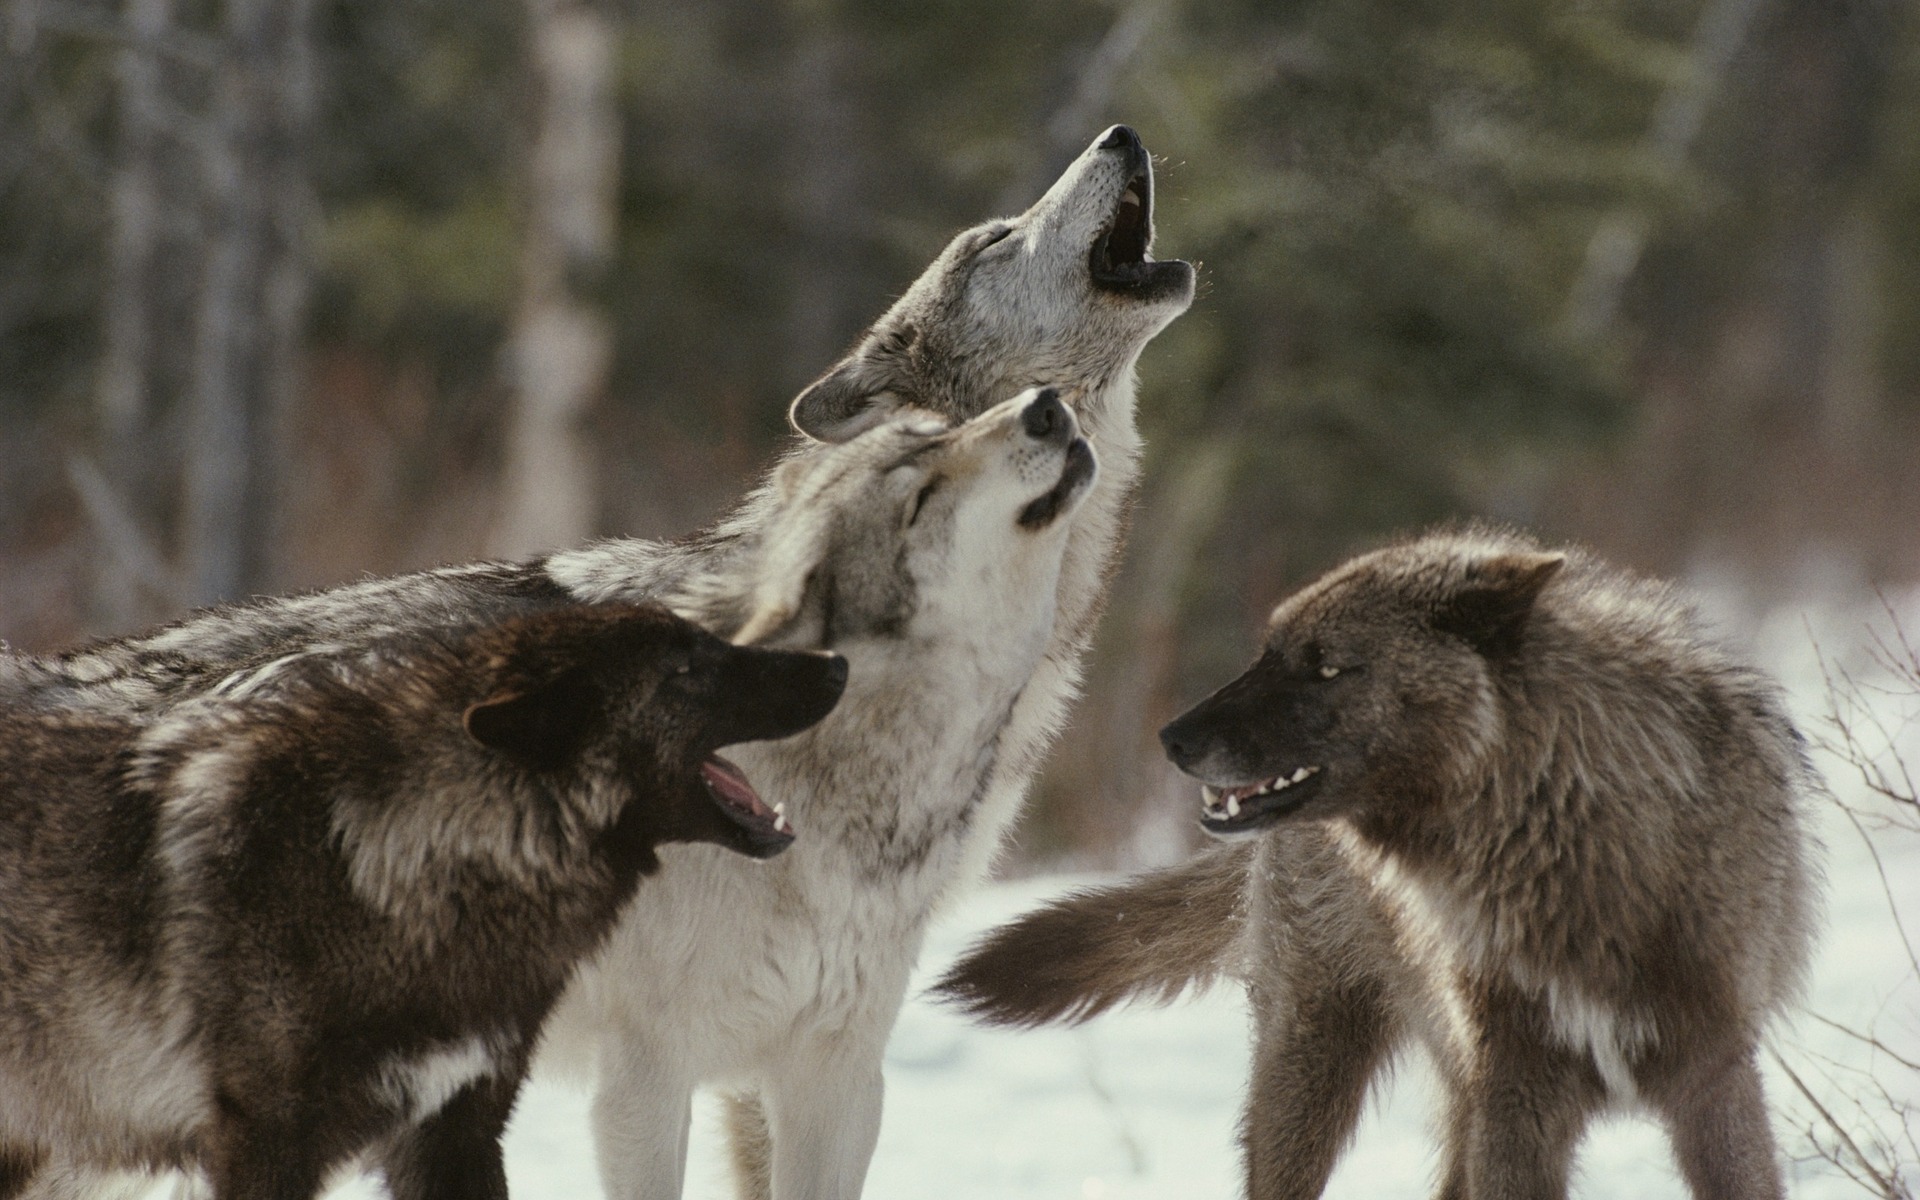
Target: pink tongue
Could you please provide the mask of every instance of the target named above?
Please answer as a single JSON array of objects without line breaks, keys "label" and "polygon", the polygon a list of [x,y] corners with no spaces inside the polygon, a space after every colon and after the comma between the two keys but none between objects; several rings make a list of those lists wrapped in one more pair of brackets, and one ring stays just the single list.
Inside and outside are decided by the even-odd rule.
[{"label": "pink tongue", "polygon": [[711,791],[722,800],[757,817],[772,819],[773,814],[760,799],[742,772],[734,765],[716,755],[701,764],[701,775]]},{"label": "pink tongue", "polygon": [[1240,788],[1224,790],[1221,794],[1222,799],[1231,798],[1245,800],[1253,796],[1265,784],[1263,782],[1246,785]]}]

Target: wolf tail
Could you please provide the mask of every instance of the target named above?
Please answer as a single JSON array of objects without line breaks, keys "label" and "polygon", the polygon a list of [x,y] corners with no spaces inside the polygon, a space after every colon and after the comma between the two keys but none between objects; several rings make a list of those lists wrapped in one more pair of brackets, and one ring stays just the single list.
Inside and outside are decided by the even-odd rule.
[{"label": "wolf tail", "polygon": [[1240,843],[1210,849],[1181,864],[1115,885],[1076,892],[1033,911],[987,934],[932,988],[935,994],[985,1023],[1029,1028],[1057,1022],[1079,1024],[1128,999],[1145,998],[1165,1004],[1190,987],[1205,986],[1238,966],[1237,941],[1244,922],[1244,893],[1252,846]]}]

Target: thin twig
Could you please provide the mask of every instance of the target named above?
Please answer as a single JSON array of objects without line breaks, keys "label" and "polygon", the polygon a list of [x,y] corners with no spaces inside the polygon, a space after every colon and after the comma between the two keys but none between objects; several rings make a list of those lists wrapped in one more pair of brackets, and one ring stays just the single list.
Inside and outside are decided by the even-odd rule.
[{"label": "thin twig", "polygon": [[[1773,1060],[1826,1124],[1828,1128],[1844,1145],[1858,1167],[1868,1175],[1880,1194],[1892,1200],[1899,1200],[1906,1192],[1898,1181],[1881,1173],[1839,1122],[1780,1054],[1777,1049],[1769,1046],[1768,1051]],[[1847,1172],[1845,1163],[1834,1160],[1834,1165]],[[1814,1130],[1809,1129],[1810,1138]],[[1858,1182],[1862,1182],[1848,1172]]]}]

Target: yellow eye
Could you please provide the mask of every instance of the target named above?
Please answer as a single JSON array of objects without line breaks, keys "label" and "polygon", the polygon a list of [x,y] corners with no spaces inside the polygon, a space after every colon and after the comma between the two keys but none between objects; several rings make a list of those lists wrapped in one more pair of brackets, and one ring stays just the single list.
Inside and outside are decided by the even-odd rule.
[{"label": "yellow eye", "polygon": [[1318,673],[1321,679],[1331,679],[1337,676],[1341,673],[1341,669],[1335,666],[1328,665],[1319,667]]}]

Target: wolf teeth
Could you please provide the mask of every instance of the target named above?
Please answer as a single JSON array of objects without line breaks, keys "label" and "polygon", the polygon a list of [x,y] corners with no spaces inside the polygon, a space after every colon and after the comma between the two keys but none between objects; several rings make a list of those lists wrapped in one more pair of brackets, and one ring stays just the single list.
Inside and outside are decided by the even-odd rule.
[{"label": "wolf teeth", "polygon": [[1203,809],[1208,816],[1218,819],[1232,819],[1238,816],[1244,799],[1250,799],[1280,791],[1303,781],[1322,770],[1319,766],[1299,767],[1290,775],[1277,775],[1249,791],[1228,790],[1224,797],[1221,791],[1210,785],[1202,785]]},{"label": "wolf teeth", "polygon": [[1141,198],[1131,185],[1125,189],[1120,200],[1121,204],[1131,204],[1137,206],[1142,204]]}]

